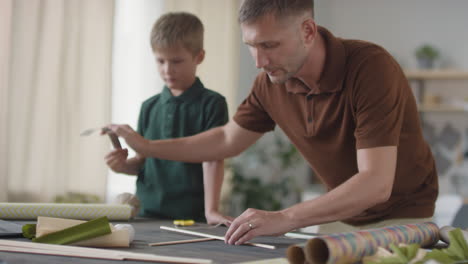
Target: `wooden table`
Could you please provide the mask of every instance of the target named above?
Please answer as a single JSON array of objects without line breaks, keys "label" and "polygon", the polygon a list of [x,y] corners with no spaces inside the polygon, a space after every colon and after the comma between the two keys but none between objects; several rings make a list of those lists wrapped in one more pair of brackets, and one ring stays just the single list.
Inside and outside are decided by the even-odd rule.
[{"label": "wooden table", "polygon": [[[171,222],[166,220],[148,219],[136,219],[126,223],[133,224],[136,231],[135,239],[130,248],[113,248],[118,250],[161,255],[184,257],[210,259],[215,263],[235,263],[258,260],[285,257],[286,248],[290,245],[304,242],[305,240],[286,238],[288,237],[262,237],[254,239],[253,242],[275,245],[278,248],[274,250],[242,245],[243,246],[235,246],[226,244],[222,241],[210,241],[186,244],[171,245],[152,247],[147,246],[149,243],[180,240],[197,238],[189,235],[171,232],[159,229],[161,225],[169,226],[173,226]],[[8,264],[33,263],[55,264],[70,263],[95,263],[99,264],[116,263],[145,263],[137,261],[116,261],[66,257],[42,255],[19,253],[0,252],[0,264],[4,264],[2,260]],[[187,228],[199,232],[204,232],[223,236],[227,228],[223,227],[212,228],[208,230],[204,229],[195,229],[197,226]],[[21,241],[28,241],[25,239],[15,239]],[[122,222],[111,222],[115,224]]]}]

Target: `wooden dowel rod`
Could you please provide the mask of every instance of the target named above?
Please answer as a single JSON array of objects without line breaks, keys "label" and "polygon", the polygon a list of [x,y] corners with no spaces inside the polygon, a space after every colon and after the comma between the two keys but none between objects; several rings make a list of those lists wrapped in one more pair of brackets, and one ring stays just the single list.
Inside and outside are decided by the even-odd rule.
[{"label": "wooden dowel rod", "polygon": [[[164,226],[160,226],[161,229],[175,232],[187,234],[196,236],[203,237],[211,238],[224,241],[224,237],[220,236],[219,236],[192,231],[184,229],[175,228]],[[276,247],[272,245],[257,243],[246,242],[245,245],[249,245],[262,248],[271,249],[276,249]]]},{"label": "wooden dowel rod", "polygon": [[215,238],[201,238],[197,239],[181,240],[176,241],[160,242],[153,243],[147,244],[150,246],[155,246],[172,245],[178,244],[191,243],[200,242],[216,240]]}]

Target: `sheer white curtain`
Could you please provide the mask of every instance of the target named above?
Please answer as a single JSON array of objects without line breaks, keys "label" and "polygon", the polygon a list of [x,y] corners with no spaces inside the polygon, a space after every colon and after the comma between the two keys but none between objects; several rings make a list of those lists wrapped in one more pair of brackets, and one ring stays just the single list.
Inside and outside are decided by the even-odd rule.
[{"label": "sheer white curtain", "polygon": [[0,201],[6,201],[7,197],[7,176],[8,167],[7,150],[6,146],[8,140],[7,135],[8,128],[7,125],[8,116],[7,112],[8,108],[8,91],[7,89],[8,85],[9,69],[8,65],[9,65],[11,26],[12,0],[0,0]]},{"label": "sheer white curtain", "polygon": [[[112,123],[119,123],[128,124],[136,128],[141,103],[146,99],[162,90],[163,83],[158,74],[149,41],[151,28],[156,19],[162,14],[162,1],[148,0],[129,1],[127,0],[117,0],[115,3],[115,9],[113,46],[112,87]],[[136,186],[136,177],[117,174],[109,170],[107,190],[107,200],[112,201],[118,193],[127,192],[134,193]],[[134,155],[133,151],[129,148],[130,156]],[[123,140],[121,145],[125,146]]]},{"label": "sheer white curtain", "polygon": [[[109,142],[105,137],[93,136],[80,139],[79,134],[82,129],[99,126],[110,123],[111,84],[111,63],[112,29],[114,0],[66,0],[16,0],[10,2],[11,20],[10,44],[9,61],[6,66],[9,73],[6,80],[2,79],[0,116],[2,120],[0,140],[2,144],[0,193],[3,193],[2,201],[51,201],[54,196],[70,191],[94,194],[104,197],[106,182],[106,168],[102,159],[109,147]],[[9,17],[2,14],[2,24]],[[4,64],[0,72],[4,77]]]}]

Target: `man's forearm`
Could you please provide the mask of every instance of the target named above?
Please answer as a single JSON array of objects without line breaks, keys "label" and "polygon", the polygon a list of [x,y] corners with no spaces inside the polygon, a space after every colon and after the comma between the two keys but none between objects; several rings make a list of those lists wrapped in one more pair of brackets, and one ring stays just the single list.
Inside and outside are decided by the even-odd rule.
[{"label": "man's forearm", "polygon": [[187,162],[198,163],[208,161],[220,160],[237,155],[251,145],[264,134],[250,131],[239,126],[233,120],[224,126],[215,128],[193,136],[173,139],[161,140],[149,140],[144,138],[135,131],[129,125],[110,125],[107,127],[124,139],[128,145],[138,153],[144,157],[148,157]]},{"label": "man's forearm", "polygon": [[231,142],[225,131],[225,127],[218,127],[193,136],[173,139],[149,141],[141,146],[142,154],[148,157],[157,157],[162,159],[173,160],[192,163],[198,163],[206,161],[212,161],[219,160],[234,156],[241,152],[243,149]]},{"label": "man's forearm", "polygon": [[356,174],[344,183],[331,191],[315,199],[307,201],[297,204],[282,211],[292,223],[292,229],[347,219],[354,216],[375,205],[383,202],[387,200],[391,191],[391,185],[383,183],[379,183],[379,179],[378,175],[372,175],[368,172]]},{"label": "man's forearm", "polygon": [[150,141],[144,152],[145,155],[153,157],[158,157],[162,159],[175,160],[186,162],[191,162],[196,163],[200,162],[217,160],[226,158],[234,154],[228,152],[224,132],[222,127],[218,127],[202,133],[193,136],[182,138],[163,140]]}]

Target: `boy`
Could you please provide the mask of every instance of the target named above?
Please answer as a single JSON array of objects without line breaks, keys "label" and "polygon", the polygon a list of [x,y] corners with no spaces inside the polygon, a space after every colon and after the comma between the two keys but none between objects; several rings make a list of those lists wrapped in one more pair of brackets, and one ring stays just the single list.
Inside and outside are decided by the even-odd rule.
[{"label": "boy", "polygon": [[[162,92],[148,99],[142,104],[138,124],[138,133],[148,139],[163,139],[190,136],[212,128],[223,125],[228,121],[227,105],[224,97],[216,92],[206,89],[196,75],[196,68],[203,61],[205,53],[203,49],[203,26],[200,20],[194,15],[182,12],[165,14],[158,19],[153,27],[150,40],[152,49],[155,56],[159,73],[165,84]],[[218,211],[218,205],[224,170],[224,160],[196,163],[185,163],[146,157],[137,152],[134,158],[127,159],[128,149],[115,149],[106,156],[106,163],[113,171],[130,175],[138,175],[137,182],[137,195],[141,203],[140,215],[166,218],[203,220],[205,215],[208,224],[227,223],[231,218],[221,215]]]}]

